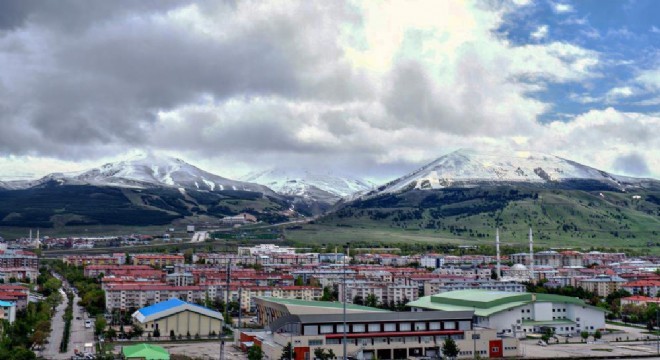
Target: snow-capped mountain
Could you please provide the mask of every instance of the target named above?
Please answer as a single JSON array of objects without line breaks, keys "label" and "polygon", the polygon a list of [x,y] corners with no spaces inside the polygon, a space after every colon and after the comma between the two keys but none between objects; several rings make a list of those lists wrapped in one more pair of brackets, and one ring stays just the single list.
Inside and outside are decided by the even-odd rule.
[{"label": "snow-capped mountain", "polygon": [[166,156],[149,154],[134,158],[130,160],[108,163],[99,167],[77,173],[53,173],[35,181],[23,182],[21,187],[25,188],[47,183],[54,183],[62,185],[90,185],[135,188],[170,187],[187,189],[211,191],[232,190],[242,190],[274,195],[273,191],[262,185],[228,179],[202,170],[182,160]]},{"label": "snow-capped mountain", "polygon": [[614,175],[576,162],[551,155],[533,152],[480,151],[464,149],[460,149],[439,158],[416,171],[386,184],[378,189],[380,193],[393,193],[413,189],[436,189],[454,186],[468,186],[486,183],[518,183],[557,184],[570,181],[593,181],[619,188],[638,183],[644,180],[629,177]]},{"label": "snow-capped mountain", "polygon": [[321,201],[330,204],[335,202],[342,198],[361,192],[369,190],[374,186],[367,182],[353,177],[341,175],[335,172],[315,172],[308,170],[286,170],[277,168],[247,174],[240,180],[261,184],[269,187],[279,194],[287,196],[299,197],[308,200]]}]

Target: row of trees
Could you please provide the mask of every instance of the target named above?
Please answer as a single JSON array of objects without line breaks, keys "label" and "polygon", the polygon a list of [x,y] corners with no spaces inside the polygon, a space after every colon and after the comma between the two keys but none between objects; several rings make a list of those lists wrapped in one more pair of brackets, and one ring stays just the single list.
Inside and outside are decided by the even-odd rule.
[{"label": "row of trees", "polygon": [[84,307],[91,317],[94,317],[105,312],[105,294],[100,285],[100,279],[93,279],[84,277],[83,267],[68,266],[59,260],[52,263],[53,270],[63,276],[72,286],[76,288],[81,299],[79,304]]},{"label": "row of trees", "polygon": [[31,350],[42,349],[51,332],[51,320],[57,306],[63,300],[58,290],[61,286],[61,282],[54,277],[48,272],[46,268],[41,268],[37,281],[38,291],[46,296],[45,300],[35,303],[29,302],[26,309],[17,311],[16,316],[16,320],[11,324],[6,320],[0,321],[0,359],[15,360],[29,360],[36,359],[36,354]]}]

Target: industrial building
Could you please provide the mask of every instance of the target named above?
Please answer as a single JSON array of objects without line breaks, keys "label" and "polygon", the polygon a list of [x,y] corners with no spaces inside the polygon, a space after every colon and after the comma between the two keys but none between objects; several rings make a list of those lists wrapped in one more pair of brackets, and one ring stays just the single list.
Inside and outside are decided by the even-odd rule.
[{"label": "industrial building", "polygon": [[571,297],[549,294],[519,293],[477,290],[459,290],[423,297],[407,304],[414,311],[474,311],[475,319],[475,326],[496,330],[500,335],[508,335],[521,338],[530,333],[538,333],[543,331],[547,328],[552,328],[556,334],[563,335],[576,334],[582,331],[594,332],[605,327],[605,314],[606,310],[586,304],[583,300]]},{"label": "industrial building", "polygon": [[204,336],[221,333],[224,319],[221,313],[196,304],[189,303],[175,298],[149,306],[140,309],[131,316],[135,322],[139,323],[147,335],[154,336],[154,331],[162,337],[195,335]]},{"label": "industrial building", "polygon": [[346,355],[360,359],[405,359],[413,357],[434,357],[440,354],[443,343],[448,338],[455,340],[460,350],[458,358],[488,357],[492,358],[518,356],[518,340],[513,337],[499,338],[493,329],[473,329],[473,311],[394,312],[349,304],[346,305],[346,335],[344,335],[343,303],[286,300],[273,298],[259,298],[257,304],[259,321],[267,327],[267,331],[241,333],[242,342],[260,345],[267,358],[273,359],[280,358],[283,348],[292,342],[296,360],[301,360],[313,357],[315,349],[320,348],[333,351],[336,356],[343,356],[344,337],[346,337]]}]

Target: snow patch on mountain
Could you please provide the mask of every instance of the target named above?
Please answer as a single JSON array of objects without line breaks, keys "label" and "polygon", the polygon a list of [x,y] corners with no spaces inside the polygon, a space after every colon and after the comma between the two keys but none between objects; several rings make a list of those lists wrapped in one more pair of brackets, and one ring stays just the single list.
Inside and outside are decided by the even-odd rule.
[{"label": "snow patch on mountain", "polygon": [[329,171],[324,173],[311,171],[306,169],[296,170],[291,170],[275,168],[267,170],[250,173],[240,178],[244,181],[253,182],[267,186],[282,195],[300,197],[312,200],[319,200],[327,202],[335,202],[341,198],[348,197],[356,193],[366,191],[372,188],[374,185],[367,182],[353,177],[337,174],[339,173]]},{"label": "snow patch on mountain", "polygon": [[513,182],[540,183],[555,183],[571,180],[592,180],[609,183],[615,186],[625,183],[634,183],[642,180],[612,174],[559,157],[542,153],[518,151],[519,152],[483,151],[461,149],[441,157],[412,173],[390,182],[379,188],[381,193],[392,193],[412,189],[437,189],[449,187],[457,184],[466,185],[482,183]]},{"label": "snow patch on mountain", "polygon": [[273,191],[262,185],[228,179],[202,170],[180,159],[152,154],[147,154],[128,160],[105,164],[99,167],[88,170],[72,173],[54,173],[37,180],[18,183],[14,184],[13,188],[27,188],[47,183],[54,183],[62,185],[87,185],[135,188],[172,187],[179,189],[190,189],[208,191],[217,191],[227,188],[246,191],[259,192],[270,195],[276,195]]}]

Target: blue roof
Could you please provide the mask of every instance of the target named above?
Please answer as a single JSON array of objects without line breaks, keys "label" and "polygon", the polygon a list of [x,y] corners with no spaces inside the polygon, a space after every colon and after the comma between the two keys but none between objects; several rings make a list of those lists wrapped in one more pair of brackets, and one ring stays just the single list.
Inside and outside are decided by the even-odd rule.
[{"label": "blue roof", "polygon": [[14,303],[13,302],[9,302],[0,300],[0,307],[9,307],[14,306]]},{"label": "blue roof", "polygon": [[138,311],[145,316],[149,316],[172,308],[186,304],[186,302],[176,298],[174,298],[169,300],[139,309]]}]

